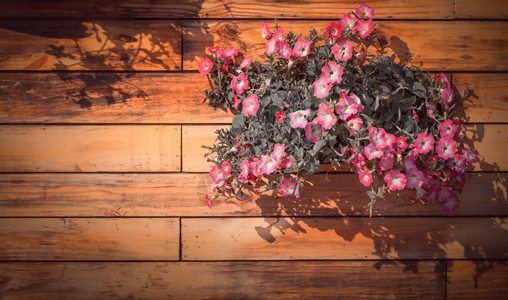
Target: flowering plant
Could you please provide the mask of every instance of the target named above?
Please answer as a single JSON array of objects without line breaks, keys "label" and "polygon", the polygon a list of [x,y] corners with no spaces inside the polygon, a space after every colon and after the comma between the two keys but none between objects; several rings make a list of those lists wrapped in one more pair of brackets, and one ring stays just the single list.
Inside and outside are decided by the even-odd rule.
[{"label": "flowering plant", "polygon": [[[407,62],[396,62],[397,57],[385,55],[382,39],[372,21],[374,9],[362,4],[358,9],[343,16],[340,21],[331,23],[320,36],[314,28],[308,37],[303,38],[276,25],[273,34],[265,22],[262,27],[262,37],[267,39],[264,63],[240,56],[236,48],[221,49],[217,46],[208,49],[213,55],[213,60],[206,58],[199,65],[200,72],[208,76],[212,89],[205,91],[205,99],[211,106],[229,108],[235,113],[231,128],[218,130],[216,144],[209,148],[214,166],[210,171],[215,195],[211,198],[206,196],[207,204],[220,195],[227,197],[248,197],[246,191],[262,192],[273,190],[285,196],[299,196],[299,187],[307,174],[318,172],[321,164],[330,164],[332,169],[347,162],[358,175],[361,183],[372,189],[368,192],[370,213],[376,199],[383,196],[387,190],[415,189],[417,198],[424,198],[431,203],[441,202],[444,210],[450,213],[459,206],[458,195],[464,186],[466,165],[478,162],[478,151],[464,147],[465,128],[462,120],[453,115],[456,105],[462,105],[444,74],[429,75]],[[463,99],[470,93],[467,87]],[[261,181],[262,176],[269,180]]]}]

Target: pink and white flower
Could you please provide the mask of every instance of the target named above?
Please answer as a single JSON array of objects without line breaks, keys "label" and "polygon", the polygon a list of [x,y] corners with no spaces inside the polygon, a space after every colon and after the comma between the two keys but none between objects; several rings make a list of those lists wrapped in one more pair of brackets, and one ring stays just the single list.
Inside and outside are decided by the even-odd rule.
[{"label": "pink and white flower", "polygon": [[350,163],[354,166],[359,170],[362,169],[365,164],[365,157],[364,155],[360,153],[357,153],[353,155],[350,160]]},{"label": "pink and white flower", "polygon": [[383,171],[388,170],[393,168],[394,158],[391,154],[390,156],[383,156],[378,163],[378,173],[380,173]]},{"label": "pink and white flower", "polygon": [[[445,200],[444,199],[444,203],[441,207],[442,209],[450,214],[456,209],[460,206],[460,201],[458,198],[458,197],[453,191],[450,191],[451,195]],[[449,189],[451,190],[451,188],[446,188]]]},{"label": "pink and white flower", "polygon": [[335,108],[336,111],[340,118],[345,121],[352,115],[356,114],[357,112],[358,105],[356,99],[352,97],[347,96],[345,93],[341,93],[341,95],[340,99]]},{"label": "pink and white flower", "polygon": [[369,170],[366,169],[362,169],[358,171],[359,179],[362,184],[367,187],[373,182],[373,178]]},{"label": "pink and white flower", "polygon": [[351,116],[346,123],[347,126],[350,132],[350,135],[357,132],[362,126],[364,123],[362,119],[356,116]]},{"label": "pink and white flower", "polygon": [[420,133],[415,141],[415,146],[417,150],[420,154],[425,154],[433,150],[434,146],[434,138],[430,135],[424,132]]},{"label": "pink and white flower", "polygon": [[235,94],[233,98],[233,105],[234,109],[238,109],[239,103],[240,102],[236,94]]},{"label": "pink and white flower", "polygon": [[407,180],[404,174],[397,170],[391,170],[384,178],[385,183],[387,184],[389,189],[393,191],[397,190],[401,190],[405,187]]},{"label": "pink and white flower", "polygon": [[334,56],[337,61],[345,61],[349,60],[352,56],[353,50],[353,46],[348,40],[344,38],[340,38],[334,46],[332,46],[332,52]]},{"label": "pink and white flower", "polygon": [[423,172],[422,172],[416,168],[411,168],[410,170],[406,172],[406,178],[407,180],[406,187],[410,189],[414,189],[421,186],[423,184],[424,176]]},{"label": "pink and white flower", "polygon": [[291,122],[290,125],[293,128],[305,128],[308,122],[306,118],[310,115],[310,109],[305,109],[307,110],[301,110],[290,113],[289,112],[289,117]]},{"label": "pink and white flower", "polygon": [[364,152],[367,158],[367,159],[371,160],[373,159],[382,157],[384,155],[383,151],[375,149],[372,144],[370,144],[364,147]]},{"label": "pink and white flower", "polygon": [[339,25],[346,30],[353,30],[358,20],[358,19],[354,17],[349,15],[350,14],[345,14],[341,19],[339,22]]},{"label": "pink and white flower", "polygon": [[442,93],[441,98],[445,107],[447,108],[452,104],[454,97],[454,91],[450,88],[445,88]]},{"label": "pink and white flower", "polygon": [[273,37],[265,43],[265,53],[268,55],[270,55],[276,52],[277,50],[277,44],[278,40],[274,37]]},{"label": "pink and white flower", "polygon": [[456,143],[454,140],[447,138],[441,138],[437,143],[436,147],[436,151],[439,157],[443,159],[448,159],[453,157],[456,151]]},{"label": "pink and white flower", "polygon": [[326,78],[329,84],[338,83],[340,83],[342,78],[343,70],[341,67],[334,62],[333,61],[329,61],[322,69],[322,77]]},{"label": "pink and white flower", "polygon": [[438,80],[441,81],[443,88],[451,88],[451,87],[450,83],[448,79],[444,73],[441,73],[436,76],[437,81]]},{"label": "pink and white flower", "polygon": [[237,93],[238,94],[242,94],[248,87],[248,80],[246,74],[242,72],[238,76],[234,76],[233,74],[233,77],[231,81],[231,89]]},{"label": "pink and white flower", "polygon": [[212,203],[208,195],[205,195],[205,199],[206,205],[210,208],[208,209],[212,209]]},{"label": "pink and white flower", "polygon": [[453,157],[447,160],[447,166],[455,171],[459,173],[464,173],[466,169],[466,159],[464,155],[461,155],[455,154]]},{"label": "pink and white flower", "polygon": [[463,149],[465,158],[467,163],[470,165],[474,163],[479,162],[479,154],[477,150],[475,149]]},{"label": "pink and white flower", "polygon": [[403,159],[402,163],[406,172],[410,172],[408,171],[416,167],[415,160],[412,156],[407,156],[407,157]]},{"label": "pink and white flower", "polygon": [[283,28],[281,27],[280,26],[278,30],[274,32],[273,37],[274,38],[278,40],[279,41],[284,41],[285,37],[285,33]]},{"label": "pink and white flower", "polygon": [[283,163],[283,168],[288,168],[293,166],[294,157],[293,159],[292,155],[291,157],[285,157]]},{"label": "pink and white flower", "polygon": [[374,8],[371,7],[365,4],[361,4],[356,10],[357,15],[362,18],[367,19],[372,19],[374,15]]},{"label": "pink and white flower", "polygon": [[308,41],[300,38],[296,43],[293,50],[293,56],[303,58],[312,53],[311,52],[312,41]]},{"label": "pink and white flower", "polygon": [[259,107],[259,104],[257,96],[255,94],[253,95],[248,97],[243,100],[243,107],[242,111],[245,115],[250,116],[254,115],[257,111]]},{"label": "pink and white flower", "polygon": [[241,70],[242,69],[250,66],[252,62],[252,59],[250,58],[245,57],[242,61],[238,68]]},{"label": "pink and white flower", "polygon": [[387,134],[383,128],[378,128],[371,126],[369,128],[369,140],[375,149],[378,150],[383,151],[389,148],[393,142],[389,144],[387,144],[387,140],[385,136]]},{"label": "pink and white flower", "polygon": [[276,45],[277,49],[277,53],[282,57],[286,59],[289,59],[291,56],[292,52],[290,47],[288,43],[284,41],[278,41]]},{"label": "pink and white flower", "polygon": [[280,110],[280,111],[276,113],[276,121],[278,121],[282,123],[285,117],[285,115],[283,111],[284,110]]},{"label": "pink and white flower", "polygon": [[277,170],[279,166],[281,161],[276,159],[271,156],[267,155],[262,155],[260,159],[260,171],[267,175],[271,174]]},{"label": "pink and white flower", "polygon": [[268,40],[270,39],[272,35],[268,25],[267,23],[263,23],[262,26],[262,36],[263,38]]},{"label": "pink and white flower", "polygon": [[241,172],[239,176],[238,175],[238,180],[242,183],[248,183],[249,181],[249,173],[250,165],[248,160],[247,159],[243,159],[240,165]]},{"label": "pink and white flower", "polygon": [[314,89],[314,96],[322,99],[326,97],[329,93],[331,88],[331,85],[328,83],[326,78],[322,76],[321,76],[319,80],[318,80],[313,83]]},{"label": "pink and white flower", "polygon": [[440,136],[444,138],[453,138],[454,135],[457,129],[456,125],[452,122],[454,121],[448,119],[440,124],[438,128],[439,128],[440,132]]},{"label": "pink and white flower", "polygon": [[270,156],[276,160],[280,162],[282,161],[282,157],[284,156],[285,146],[284,144],[280,144],[278,143],[274,145],[274,148]]},{"label": "pink and white flower", "polygon": [[307,124],[305,128],[306,136],[307,139],[312,142],[318,142],[320,139],[323,132],[323,126],[320,124],[311,122]]},{"label": "pink and white flower", "polygon": [[439,161],[439,159],[437,155],[432,155],[432,156],[425,160],[425,162],[429,167],[431,169],[436,169],[437,165]]},{"label": "pink and white flower", "polygon": [[262,170],[262,166],[261,161],[260,159],[256,157],[252,157],[250,161],[249,162],[249,166],[251,174],[256,178],[262,177],[265,173]]},{"label": "pink and white flower", "polygon": [[218,57],[222,60],[228,63],[231,62],[233,57],[237,55],[238,55],[238,49],[235,48],[231,46],[224,50],[218,50],[217,53]]},{"label": "pink and white flower", "polygon": [[212,61],[209,58],[205,58],[199,65],[199,72],[202,74],[209,74],[213,66],[213,65]]},{"label": "pink and white flower", "polygon": [[215,165],[210,171],[209,174],[211,177],[213,182],[217,185],[222,185],[223,181],[230,175],[231,171],[230,163],[226,161],[222,165],[222,167],[219,167],[219,165]]},{"label": "pink and white flower", "polygon": [[406,138],[402,136],[400,137],[395,138],[392,149],[393,148],[394,149],[396,153],[400,154],[401,153],[407,148],[407,145]]},{"label": "pink and white flower", "polygon": [[356,32],[360,37],[365,39],[372,31],[373,29],[373,23],[371,19],[367,20],[362,20],[358,21],[358,22],[355,28],[354,27],[354,32]]},{"label": "pink and white flower", "polygon": [[326,32],[327,32],[329,37],[332,38],[339,38],[341,35],[342,28],[335,22],[333,22],[326,28]]},{"label": "pink and white flower", "polygon": [[281,193],[283,197],[288,197],[286,196],[294,195],[298,198],[299,198],[299,194],[298,183],[296,180],[292,180],[288,178],[284,178],[279,188],[279,193]]},{"label": "pink and white flower", "polygon": [[356,94],[352,93],[350,93],[349,97],[353,98],[356,101],[357,105],[357,113],[361,112],[362,110],[363,112],[364,106],[362,104],[361,100],[360,99]]},{"label": "pink and white flower", "polygon": [[318,123],[322,125],[323,125],[323,129],[328,130],[335,124],[337,120],[332,109],[322,102],[319,106],[319,110],[318,115],[313,121],[314,123]]}]

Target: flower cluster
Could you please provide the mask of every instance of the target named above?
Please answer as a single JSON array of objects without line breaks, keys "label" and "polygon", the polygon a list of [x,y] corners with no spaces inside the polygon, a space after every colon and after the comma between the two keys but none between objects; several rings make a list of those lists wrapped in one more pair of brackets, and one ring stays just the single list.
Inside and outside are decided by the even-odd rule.
[{"label": "flower cluster", "polygon": [[[209,151],[215,165],[210,172],[216,194],[228,197],[247,197],[246,189],[258,194],[270,190],[278,191],[282,196],[299,196],[299,187],[307,174],[318,172],[321,164],[330,164],[334,167],[347,162],[357,174],[362,184],[373,189],[367,193],[371,199],[370,206],[387,191],[414,189],[418,198],[422,198],[431,203],[442,202],[442,209],[450,213],[460,205],[457,193],[461,192],[464,185],[466,167],[478,161],[478,151],[465,148],[465,128],[462,120],[454,116],[454,107],[462,103],[444,74],[430,75],[407,63],[396,63],[394,55],[387,57],[372,19],[375,9],[362,4],[356,11],[346,14],[337,22],[333,22],[319,35],[315,29],[306,37],[285,32],[283,28],[276,25],[272,33],[267,23],[262,25],[261,34],[264,39],[266,60],[262,63],[243,56],[233,46],[223,50],[217,47],[207,49],[214,57],[204,59],[199,66],[199,71],[211,79],[213,89],[205,91],[205,99],[211,106],[222,106],[235,112],[231,128],[217,131],[217,142]],[[268,183],[260,188],[262,176],[268,178]],[[211,205],[211,199],[207,196],[207,204]]]}]

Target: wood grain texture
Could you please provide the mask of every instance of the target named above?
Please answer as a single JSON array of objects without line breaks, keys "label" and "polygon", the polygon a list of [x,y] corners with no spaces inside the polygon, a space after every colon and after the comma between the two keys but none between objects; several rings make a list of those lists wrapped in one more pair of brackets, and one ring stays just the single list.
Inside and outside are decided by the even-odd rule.
[{"label": "wood grain texture", "polygon": [[40,73],[10,73],[0,75],[0,123],[7,123],[194,123],[231,123],[232,114],[222,110],[213,108],[203,102],[205,89],[209,89],[209,83],[203,74],[183,73],[60,73],[56,74]]},{"label": "wood grain texture", "polygon": [[479,260],[477,261],[448,261],[447,272],[447,299],[501,299],[505,298],[508,291],[508,261],[491,261]]},{"label": "wood grain texture", "polygon": [[[342,1],[311,0],[301,1],[280,1],[272,0],[260,2],[253,0],[234,1],[230,0],[194,0],[185,2],[173,0],[132,0],[128,1],[116,0],[103,1],[97,0],[88,1],[76,0],[62,2],[40,3],[33,3],[29,0],[2,0],[3,7],[0,17],[21,18],[32,18],[36,17],[57,18],[132,18],[252,18],[314,18],[337,19],[350,10],[354,10],[360,3],[352,0]],[[414,19],[448,19],[453,17],[453,1],[449,0],[442,1],[432,0],[417,1],[411,0],[404,2],[393,0],[384,1],[376,0],[372,0],[363,2],[375,7],[375,18]]]},{"label": "wood grain texture", "polygon": [[317,261],[283,262],[218,262],[112,263],[0,263],[0,293],[7,298],[71,298],[78,294],[80,299],[114,298],[157,299],[165,298],[186,299],[280,299],[295,298],[318,299],[343,298],[368,299],[377,298],[430,299],[441,299],[444,294],[444,264],[436,261],[411,262],[403,261],[379,267],[380,261],[352,262]]},{"label": "wood grain texture", "polygon": [[180,171],[180,126],[39,126],[33,125],[21,126],[5,125],[0,127],[0,171],[5,172],[70,172],[121,171]]},{"label": "wood grain texture", "polygon": [[230,260],[327,259],[438,259],[443,258],[452,259],[467,258],[504,259],[508,258],[508,226],[507,219],[499,218],[346,218],[221,218],[214,219],[184,218],[182,222],[182,259],[187,260]]},{"label": "wood grain texture", "polygon": [[508,18],[508,6],[506,1],[492,0],[485,0],[481,1],[473,0],[455,0],[455,18],[459,18],[484,19],[504,19]]},{"label": "wood grain texture", "polygon": [[[474,164],[474,171],[508,171],[508,159],[505,154],[508,149],[508,125],[502,124],[476,124],[476,125],[466,125],[467,132],[466,133],[467,137],[466,144],[479,150],[481,162]],[[225,127],[222,125],[209,125],[205,126],[183,126],[183,171],[188,172],[208,172],[213,164],[207,163],[204,154],[209,151],[200,146],[204,145],[212,146],[215,142],[216,134],[214,133],[216,129]],[[347,171],[347,168],[342,169]]]},{"label": "wood grain texture", "polygon": [[[110,217],[129,216],[267,216],[368,216],[368,204],[370,200],[365,192],[369,190],[358,182],[357,174],[328,174],[328,183],[323,175],[309,176],[299,198],[290,197],[286,198],[275,195],[266,195],[259,198],[244,200],[232,199],[227,201],[216,199],[211,210],[205,205],[204,196],[211,193],[210,189],[212,184],[208,174],[7,174],[0,176],[0,217],[85,217],[106,216]],[[461,205],[452,216],[508,216],[508,198],[506,189],[507,173],[474,173],[467,176],[467,183],[461,197]],[[380,199],[374,206],[373,214],[377,216],[423,216],[447,215],[440,208],[439,204],[432,205],[416,200],[414,191],[406,191],[402,193],[387,195],[386,199]]]},{"label": "wood grain texture", "polygon": [[498,74],[479,73],[473,74],[467,74],[459,73],[453,75],[453,83],[462,95],[466,84],[471,88],[474,94],[466,103],[467,107],[465,110],[465,120],[468,122],[508,122],[508,73]]},{"label": "wood grain texture", "polygon": [[114,21],[101,20],[90,22],[74,20],[0,20],[0,70],[177,70],[181,69],[181,26],[173,21],[158,22],[136,21]]},{"label": "wood grain texture", "polygon": [[[508,53],[504,49],[508,40],[508,31],[505,22],[481,22],[459,21],[448,22],[432,21],[381,21],[378,27],[388,41],[389,45],[398,56],[404,59],[409,59],[410,53],[414,53],[413,63],[419,66],[421,62],[423,70],[442,71],[480,71],[484,70],[493,71],[508,71]],[[198,70],[198,64],[206,55],[206,48],[215,45],[225,47],[230,45],[238,48],[240,52],[247,56],[264,60],[265,40],[261,36],[261,29],[262,21],[246,21],[221,20],[217,21],[183,22],[185,33],[183,39],[183,70]],[[305,37],[312,28],[326,28],[330,22],[322,21],[310,22],[281,20],[278,24],[288,32],[302,33]]]},{"label": "wood grain texture", "polygon": [[0,220],[0,260],[177,260],[179,256],[179,220],[171,218],[102,219],[36,218],[6,218]]}]

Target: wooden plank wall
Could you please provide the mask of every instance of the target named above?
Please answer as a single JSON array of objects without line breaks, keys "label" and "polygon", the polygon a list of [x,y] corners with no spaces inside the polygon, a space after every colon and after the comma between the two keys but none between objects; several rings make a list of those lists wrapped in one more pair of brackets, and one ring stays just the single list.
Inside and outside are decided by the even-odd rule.
[{"label": "wooden plank wall", "polygon": [[445,0],[365,1],[376,9],[376,17],[394,52],[405,58],[413,51],[415,62],[430,72],[447,72],[460,92],[469,83],[476,95],[465,110],[469,142],[481,151],[481,160],[467,175],[468,182],[461,197],[462,205],[451,217],[436,207],[415,200],[412,192],[394,194],[376,204],[373,218],[368,218],[366,190],[353,174],[341,172],[328,175],[330,182],[324,182],[324,173],[311,177],[299,199],[266,195],[254,201],[215,202],[212,211],[205,206],[204,197],[210,184],[201,145],[213,143],[215,130],[231,123],[231,114],[201,104],[207,80],[197,72],[197,64],[205,55],[205,47],[234,45],[248,56],[259,57],[265,47],[259,31],[262,23],[277,18],[283,27],[304,33],[311,27],[324,27],[358,5],[357,1],[281,1],[177,0],[50,1],[4,0],[0,2],[0,295],[6,299],[101,298],[195,299],[345,298],[399,298],[403,299],[504,298],[508,290],[508,156],[508,5],[503,1]]}]

